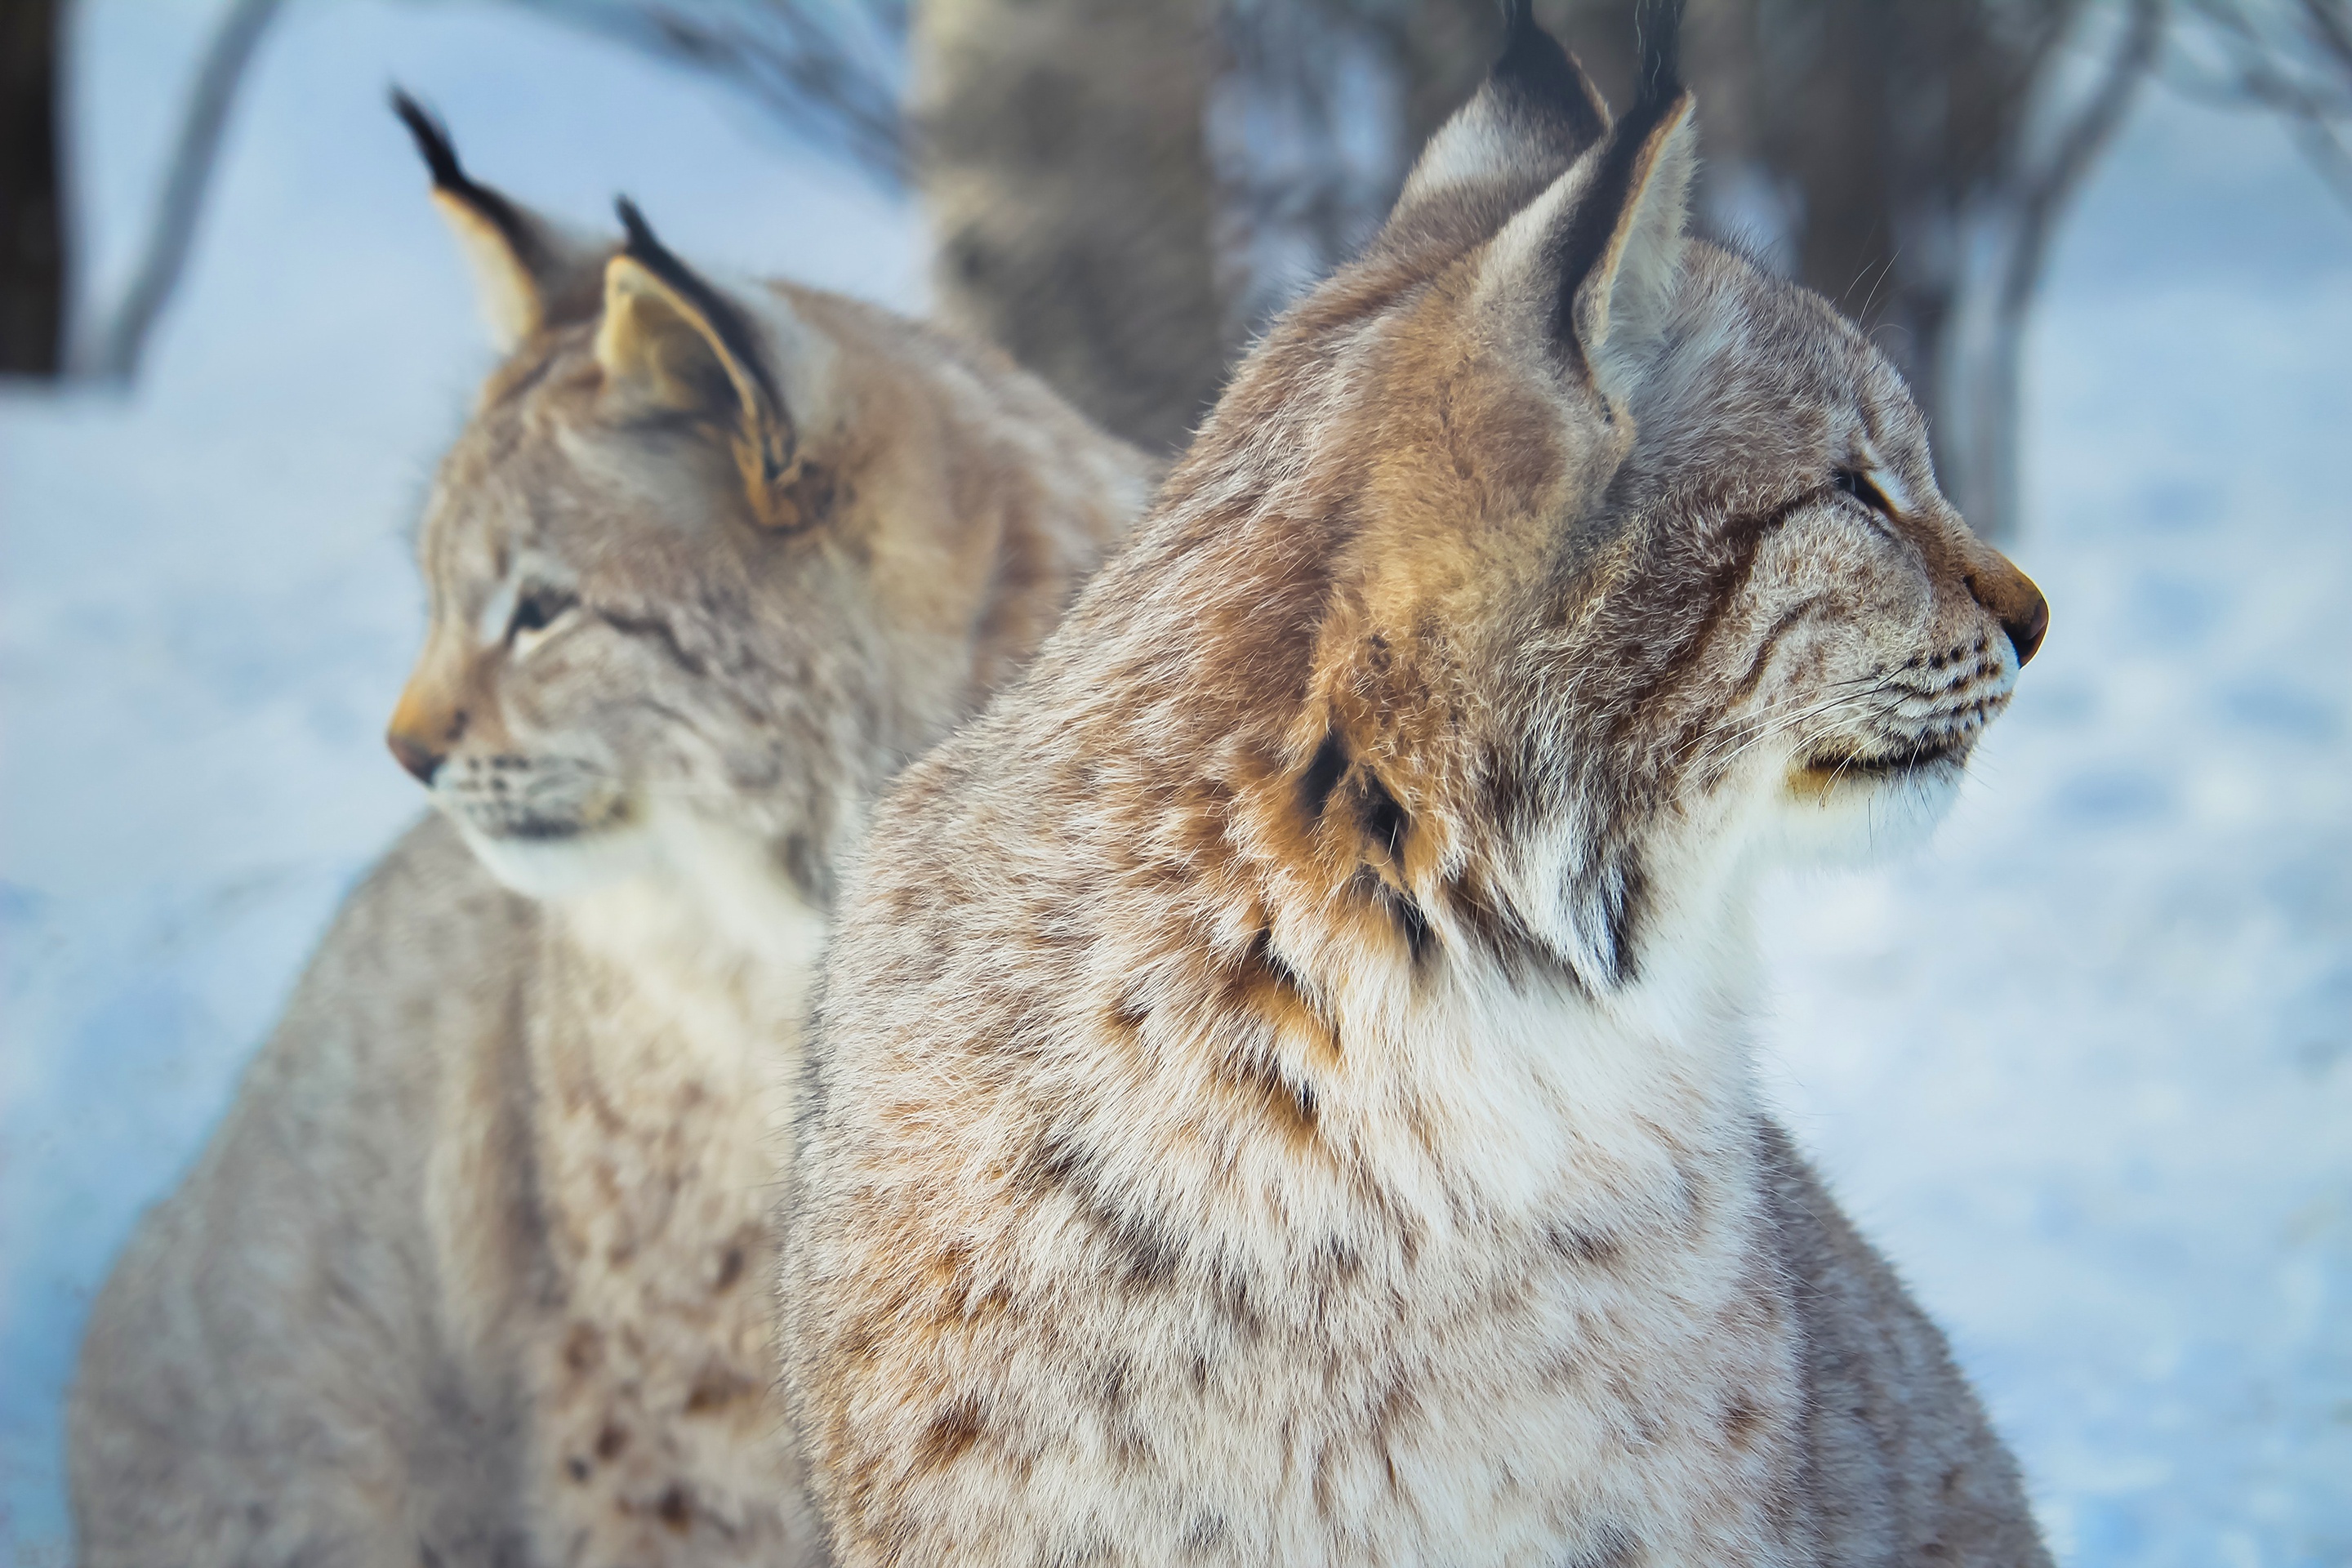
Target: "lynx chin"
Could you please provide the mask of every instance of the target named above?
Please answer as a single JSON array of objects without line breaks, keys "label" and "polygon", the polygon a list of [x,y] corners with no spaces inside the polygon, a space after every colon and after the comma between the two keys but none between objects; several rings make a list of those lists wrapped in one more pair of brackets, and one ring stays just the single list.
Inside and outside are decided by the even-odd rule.
[{"label": "lynx chin", "polygon": [[572,237],[466,175],[438,126],[404,100],[442,209],[472,258],[505,356],[439,472],[420,539],[432,622],[388,739],[437,805],[351,898],[188,1183],[144,1222],[96,1305],[70,1405],[70,1475],[83,1563],[106,1565],[753,1563],[783,1568],[824,1556],[775,1383],[772,1229],[804,1001],[844,855],[881,782],[1020,667],[1148,495],[1149,467],[998,356],[851,300],[783,284],[714,282],[669,253],[626,203],[622,245]]},{"label": "lynx chin", "polygon": [[2014,1467],[1927,1320],[1758,1104],[1744,1022],[1757,987],[1748,891],[1775,862],[1875,853],[1929,826],[2044,631],[2042,595],[1938,494],[1918,413],[1888,363],[1821,300],[1684,232],[1693,104],[1668,86],[1612,125],[1587,79],[1519,6],[1494,76],[1431,142],[1368,252],[1295,308],[1242,367],[1132,545],[1089,585],[1021,685],[903,776],[883,799],[828,961],[783,1267],[784,1355],[817,1491],[841,1563],[1408,1565],[2046,1564]]}]

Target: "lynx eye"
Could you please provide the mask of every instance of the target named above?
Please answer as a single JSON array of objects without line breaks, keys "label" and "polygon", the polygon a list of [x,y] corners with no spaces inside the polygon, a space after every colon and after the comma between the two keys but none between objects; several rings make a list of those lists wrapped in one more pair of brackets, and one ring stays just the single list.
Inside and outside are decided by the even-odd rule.
[{"label": "lynx eye", "polygon": [[544,632],[576,604],[575,596],[561,590],[543,586],[530,589],[520,595],[508,629],[509,643]]},{"label": "lynx eye", "polygon": [[1833,471],[1832,481],[1836,488],[1885,517],[1892,517],[1893,510],[1886,497],[1867,474],[1859,468],[1842,467]]}]

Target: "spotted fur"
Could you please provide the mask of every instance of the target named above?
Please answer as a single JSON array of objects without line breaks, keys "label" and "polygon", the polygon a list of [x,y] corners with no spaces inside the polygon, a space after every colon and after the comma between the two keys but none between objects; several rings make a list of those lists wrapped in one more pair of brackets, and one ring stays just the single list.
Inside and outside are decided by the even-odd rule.
[{"label": "spotted fur", "polygon": [[866,1564],[2046,1564],[2011,1462],[1928,1323],[1757,1103],[1744,1024],[1756,992],[1748,890],[1776,860],[1870,851],[1930,822],[2042,633],[2042,598],[1937,493],[1918,414],[1887,363],[1821,300],[1682,232],[1691,104],[1668,85],[1610,129],[1595,93],[1521,12],[1509,50],[1482,93],[1435,139],[1370,250],[1296,308],[1244,365],[1130,548],[1092,584],[1020,687],[903,776],[883,801],[829,958],[783,1268],[786,1363],[838,1561]]},{"label": "spotted fur", "polygon": [[193,1176],[142,1227],[96,1306],[71,1402],[71,1481],[87,1564],[791,1564],[822,1558],[774,1383],[772,1226],[805,986],[865,803],[897,763],[968,712],[1024,660],[1146,495],[1146,467],[1000,358],[862,304],[785,284],[719,284],[671,256],[632,208],[625,245],[583,245],[465,177],[435,123],[409,105],[445,209],[476,255],[494,326],[512,346],[439,473],[420,541],[433,619],[389,738],[439,807],[352,898]]}]

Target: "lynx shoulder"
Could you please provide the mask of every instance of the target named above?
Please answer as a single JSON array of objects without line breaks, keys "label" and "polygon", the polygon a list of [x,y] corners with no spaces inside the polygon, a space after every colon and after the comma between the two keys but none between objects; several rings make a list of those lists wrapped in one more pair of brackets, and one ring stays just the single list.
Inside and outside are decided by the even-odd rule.
[{"label": "lynx shoulder", "polygon": [[70,1478],[86,1563],[798,1563],[822,1557],[773,1384],[771,1226],[805,984],[829,915],[835,872],[885,776],[1018,668],[1147,496],[1150,469],[998,356],[852,300],[784,284],[717,282],[676,258],[625,204],[623,244],[579,241],[466,175],[436,124],[404,104],[508,353],[440,471],[420,540],[433,616],[389,741],[439,807],[352,898],[193,1176],[143,1224],[95,1307],[70,1405]]},{"label": "lynx shoulder", "polygon": [[2045,1564],[2015,1470],[1941,1342],[1757,1103],[1744,1039],[1754,973],[1748,889],[1775,860],[1864,852],[1930,825],[2043,633],[2042,595],[1939,496],[1916,409],[1886,362],[1822,301],[1684,233],[1693,107],[1662,90],[1614,125],[1580,70],[1520,8],[1495,75],[1431,143],[1369,252],[1296,307],[1244,363],[1129,548],[1088,587],[1019,689],[902,776],[884,800],[829,955],[783,1268],[784,1362],[838,1560],[881,1563]]}]

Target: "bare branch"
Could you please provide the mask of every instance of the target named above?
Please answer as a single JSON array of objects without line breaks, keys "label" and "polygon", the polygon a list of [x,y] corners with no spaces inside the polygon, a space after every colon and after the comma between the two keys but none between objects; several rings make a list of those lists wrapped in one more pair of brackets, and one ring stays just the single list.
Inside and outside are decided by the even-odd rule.
[{"label": "bare branch", "polygon": [[[2291,7],[2251,7],[2239,0],[2184,0],[2186,14],[2199,26],[2180,37],[2164,73],[2168,86],[2201,101],[2261,108],[2284,119],[2306,159],[2348,205],[2352,205],[2352,146],[2347,146],[2347,130],[2352,127],[2352,0],[2299,0]],[[2198,45],[2221,57],[2218,61],[2199,58],[2190,50]]]},{"label": "bare branch", "polygon": [[281,0],[236,0],[210,43],[193,87],[157,212],[138,270],[112,321],[100,336],[87,372],[101,378],[125,382],[134,374],[152,329],[182,278],[235,97],[268,25],[280,7]]},{"label": "bare branch", "polygon": [[1968,487],[1987,525],[1997,534],[2013,534],[2018,527],[2017,428],[2025,327],[2044,272],[2059,220],[2085,177],[2119,130],[2138,89],[2152,73],[2163,45],[2167,17],[2165,0],[2133,0],[2122,35],[2095,87],[2053,139],[2039,167],[2020,173],[2013,216],[1992,304],[1985,357],[1969,390],[1972,473]]},{"label": "bare branch", "polygon": [[2005,265],[1999,297],[1999,310],[2003,321],[2022,319],[2041,281],[2058,216],[2118,130],[2141,84],[2151,72],[2163,41],[2166,16],[2163,0],[2134,0],[2122,38],[2100,82],[2071,122],[2054,139],[2045,165],[2024,179],[2019,200],[2019,217]]}]

